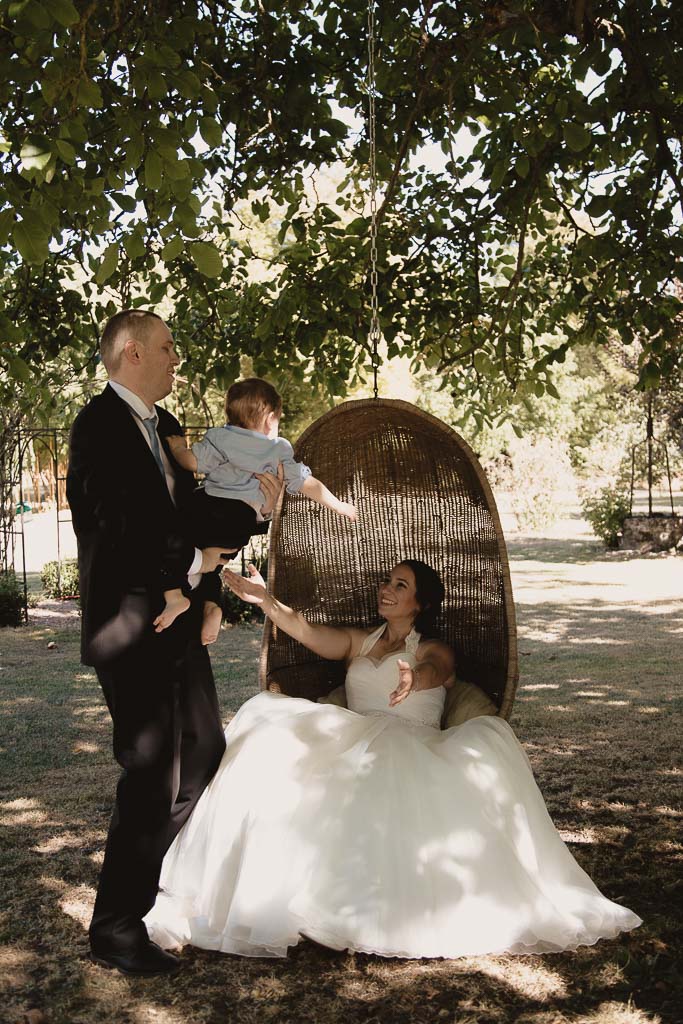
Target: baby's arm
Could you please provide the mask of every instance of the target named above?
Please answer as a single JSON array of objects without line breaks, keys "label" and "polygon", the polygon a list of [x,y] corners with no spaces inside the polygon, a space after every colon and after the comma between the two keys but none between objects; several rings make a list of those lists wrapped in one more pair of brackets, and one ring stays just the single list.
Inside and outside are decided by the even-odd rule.
[{"label": "baby's arm", "polygon": [[351,504],[340,500],[321,482],[313,476],[308,476],[304,481],[301,487],[301,493],[311,500],[354,522],[358,519],[355,507]]},{"label": "baby's arm", "polygon": [[176,462],[184,469],[192,472],[196,472],[198,463],[196,458],[192,451],[188,448],[184,437],[176,435],[167,436],[167,441]]}]

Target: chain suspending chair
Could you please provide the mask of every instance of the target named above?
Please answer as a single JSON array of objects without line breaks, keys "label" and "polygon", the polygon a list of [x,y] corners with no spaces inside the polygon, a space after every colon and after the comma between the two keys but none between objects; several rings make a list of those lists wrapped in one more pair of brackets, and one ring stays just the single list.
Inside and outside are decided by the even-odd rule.
[{"label": "chain suspending chair", "polygon": [[[447,594],[437,626],[441,636],[455,650],[457,685],[449,690],[442,726],[452,726],[480,714],[510,715],[518,677],[515,620],[507,555],[500,522],[489,484],[471,448],[453,429],[404,401],[378,399],[378,346],[380,335],[377,295],[377,212],[374,0],[370,0],[368,11],[368,77],[370,160],[370,256],[371,318],[369,335],[375,398],[344,403],[321,417],[304,433],[295,446],[295,455],[340,498],[355,503],[360,520],[354,525],[296,495],[283,494],[272,518],[268,573],[271,592],[315,623],[373,627],[379,622],[376,600],[378,582],[403,558],[418,558],[440,571]],[[344,665],[320,659],[266,620],[260,662],[260,686],[292,695],[321,700],[343,684]]]}]

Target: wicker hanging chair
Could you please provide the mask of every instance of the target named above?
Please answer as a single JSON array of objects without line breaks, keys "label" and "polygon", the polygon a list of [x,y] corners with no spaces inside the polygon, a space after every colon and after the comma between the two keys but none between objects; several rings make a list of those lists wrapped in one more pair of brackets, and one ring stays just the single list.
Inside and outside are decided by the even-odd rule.
[{"label": "wicker hanging chair", "polygon": [[[447,590],[438,625],[440,636],[455,650],[457,683],[474,691],[473,683],[488,695],[488,711],[509,718],[518,678],[515,620],[506,548],[493,495],[478,461],[466,442],[448,426],[404,401],[373,399],[347,402],[322,416],[304,432],[295,447],[295,455],[340,498],[355,502],[360,517],[355,525],[299,496],[283,494],[272,524],[268,576],[273,593],[316,623],[373,626],[380,623],[376,605],[377,584],[403,558],[420,558],[439,570]],[[266,620],[260,664],[260,685],[294,696],[320,699],[343,682],[344,665],[322,660]]]}]

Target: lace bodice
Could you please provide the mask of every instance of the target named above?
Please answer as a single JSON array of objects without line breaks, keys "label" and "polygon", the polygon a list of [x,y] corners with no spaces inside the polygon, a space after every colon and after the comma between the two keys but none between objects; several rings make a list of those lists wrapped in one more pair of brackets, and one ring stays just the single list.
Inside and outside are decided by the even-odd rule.
[{"label": "lace bodice", "polygon": [[413,629],[407,637],[404,650],[390,653],[378,662],[368,655],[386,628],[386,622],[365,639],[358,656],[352,660],[348,668],[346,678],[346,692],[348,708],[360,714],[369,715],[380,714],[399,718],[409,723],[439,728],[444,707],[446,691],[443,686],[411,693],[405,700],[395,707],[389,707],[389,697],[398,684],[399,679],[397,662],[400,658],[415,667],[417,649],[421,636]]}]

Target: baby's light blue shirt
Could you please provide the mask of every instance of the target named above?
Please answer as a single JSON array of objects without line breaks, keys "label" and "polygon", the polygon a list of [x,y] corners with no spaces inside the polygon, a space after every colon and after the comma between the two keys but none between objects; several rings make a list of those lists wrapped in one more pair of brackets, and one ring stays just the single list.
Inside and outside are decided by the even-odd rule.
[{"label": "baby's light blue shirt", "polygon": [[202,440],[192,445],[192,451],[198,461],[197,471],[205,475],[204,485],[207,495],[240,500],[259,510],[263,504],[263,495],[253,474],[268,472],[276,474],[278,462],[282,462],[287,491],[292,494],[298,493],[311,471],[307,466],[294,460],[292,445],[284,438],[271,439],[256,431],[227,424],[225,426],[210,428]]}]

